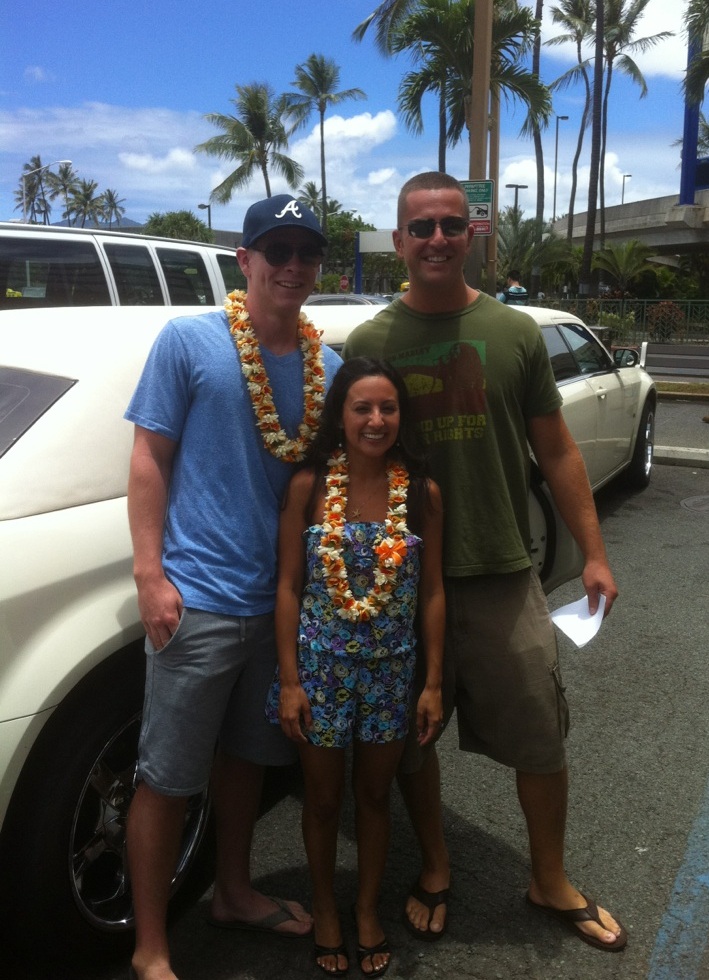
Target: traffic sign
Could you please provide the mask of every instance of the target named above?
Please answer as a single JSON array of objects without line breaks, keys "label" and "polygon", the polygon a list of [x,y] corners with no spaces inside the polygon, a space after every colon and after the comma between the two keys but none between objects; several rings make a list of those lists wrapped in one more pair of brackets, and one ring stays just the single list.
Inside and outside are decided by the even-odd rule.
[{"label": "traffic sign", "polygon": [[465,190],[468,203],[470,219],[475,235],[488,236],[492,234],[492,222],[494,198],[494,182],[490,180],[479,180],[475,181],[460,181]]},{"label": "traffic sign", "polygon": [[340,285],[340,290],[344,291],[348,289],[349,283],[348,277],[346,275],[342,275],[340,279],[339,287]]}]

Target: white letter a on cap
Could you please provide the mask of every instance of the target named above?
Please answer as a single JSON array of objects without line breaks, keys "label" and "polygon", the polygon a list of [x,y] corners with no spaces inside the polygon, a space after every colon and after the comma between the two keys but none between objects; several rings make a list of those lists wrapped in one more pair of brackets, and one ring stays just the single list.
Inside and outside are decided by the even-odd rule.
[{"label": "white letter a on cap", "polygon": [[281,212],[275,214],[276,219],[284,217],[286,213],[291,212],[295,218],[301,219],[302,215],[300,211],[298,202],[295,200],[290,200],[284,207]]}]

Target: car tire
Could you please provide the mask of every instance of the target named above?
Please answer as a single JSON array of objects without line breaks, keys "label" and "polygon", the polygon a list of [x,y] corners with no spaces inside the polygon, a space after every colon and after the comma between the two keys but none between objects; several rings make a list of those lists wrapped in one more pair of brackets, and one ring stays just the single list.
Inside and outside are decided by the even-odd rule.
[{"label": "car tire", "polygon": [[632,458],[625,475],[627,485],[634,489],[644,489],[649,485],[652,472],[654,448],[655,404],[649,400],[646,401],[641,414]]},{"label": "car tire", "polygon": [[[81,965],[125,951],[133,942],[132,904],[125,849],[125,818],[130,803],[144,688],[144,659],[141,643],[109,659],[89,674],[53,712],[33,747],[13,795],[0,842],[0,874],[2,878],[3,923],[12,942],[35,960],[50,957],[56,968],[58,954],[70,962],[78,974]],[[207,793],[191,799],[170,914],[176,915],[205,891],[213,875],[213,837]]]}]

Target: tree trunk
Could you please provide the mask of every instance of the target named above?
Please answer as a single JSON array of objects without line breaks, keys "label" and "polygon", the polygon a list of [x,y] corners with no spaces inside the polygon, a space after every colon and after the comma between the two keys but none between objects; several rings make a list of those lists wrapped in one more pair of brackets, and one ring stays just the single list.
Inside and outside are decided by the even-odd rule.
[{"label": "tree trunk", "polygon": [[324,107],[320,111],[320,145],[321,167],[322,193],[322,207],[321,226],[324,236],[327,232],[327,202],[326,179],[325,152],[324,127]]},{"label": "tree trunk", "polygon": [[590,295],[591,269],[596,220],[601,139],[601,116],[603,92],[604,48],[604,0],[596,0],[596,29],[593,86],[592,117],[592,134],[587,219],[582,261],[579,279],[579,295],[584,296]]},{"label": "tree trunk", "polygon": [[[533,124],[533,141],[534,145],[537,175],[536,217],[537,237],[536,245],[540,247],[544,224],[544,214],[545,192],[543,148],[540,129],[536,119]],[[532,72],[539,80],[540,72],[541,26],[535,38],[533,49]],[[535,264],[532,268],[531,273],[529,295],[536,296],[540,290],[541,282],[541,271],[539,266]],[[543,0],[536,0],[535,17],[541,23],[543,12]]]}]

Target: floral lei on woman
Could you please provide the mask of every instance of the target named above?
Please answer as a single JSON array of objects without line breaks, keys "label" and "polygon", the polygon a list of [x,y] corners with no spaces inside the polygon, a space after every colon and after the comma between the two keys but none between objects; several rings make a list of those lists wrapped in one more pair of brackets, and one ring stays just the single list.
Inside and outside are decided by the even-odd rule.
[{"label": "floral lei on woman", "polygon": [[234,340],[256,417],[256,424],[261,433],[265,447],[275,457],[285,462],[299,462],[303,460],[307,449],[316,434],[325,398],[325,375],[320,333],[301,311],[298,318],[298,333],[299,345],[304,357],[303,371],[304,409],[303,419],[298,428],[298,436],[291,440],[281,426],[257,339],[244,303],[246,293],[236,289],[226,297],[224,307],[229,320],[230,332]]},{"label": "floral lei on woman", "polygon": [[406,468],[396,464],[390,464],[387,469],[388,489],[388,504],[383,538],[373,549],[378,556],[378,565],[374,571],[374,585],[370,592],[360,600],[355,598],[350,587],[342,548],[347,504],[348,460],[343,450],[328,460],[322,539],[318,550],[325,572],[325,586],[339,617],[355,622],[362,622],[376,617],[391,600],[398,567],[402,564],[407,552],[405,537],[408,532],[406,521],[407,512],[406,503],[409,478]]}]

